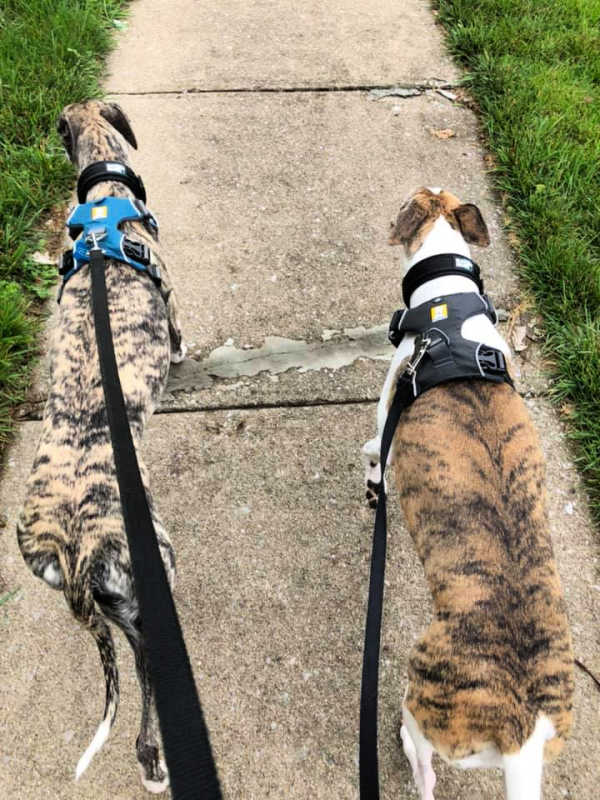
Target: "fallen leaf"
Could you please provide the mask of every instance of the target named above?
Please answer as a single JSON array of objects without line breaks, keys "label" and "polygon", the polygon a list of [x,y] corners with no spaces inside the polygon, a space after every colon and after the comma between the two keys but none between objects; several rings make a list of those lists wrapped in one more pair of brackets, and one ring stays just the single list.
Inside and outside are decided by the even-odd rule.
[{"label": "fallen leaf", "polygon": [[438,130],[434,129],[430,129],[431,134],[437,138],[443,140],[449,139],[450,138],[455,137],[455,133],[453,129],[448,128],[446,129],[442,129]]},{"label": "fallen leaf", "polygon": [[527,325],[516,325],[513,330],[512,335],[512,341],[513,349],[517,352],[521,352],[527,349],[528,344],[527,341]]},{"label": "fallen leaf", "polygon": [[575,412],[575,408],[573,404],[566,402],[561,405],[559,410],[561,415],[565,417],[569,417],[573,416]]},{"label": "fallen leaf", "polygon": [[40,264],[50,265],[54,264],[54,261],[50,255],[46,252],[35,252],[31,257],[34,262]]},{"label": "fallen leaf", "polygon": [[454,93],[447,90],[441,89],[437,89],[437,93],[443,97],[453,102],[457,100],[458,96]]},{"label": "fallen leaf", "polygon": [[521,243],[520,239],[514,231],[509,231],[507,235],[507,240],[508,238],[509,243],[514,249],[518,249],[520,247]]}]

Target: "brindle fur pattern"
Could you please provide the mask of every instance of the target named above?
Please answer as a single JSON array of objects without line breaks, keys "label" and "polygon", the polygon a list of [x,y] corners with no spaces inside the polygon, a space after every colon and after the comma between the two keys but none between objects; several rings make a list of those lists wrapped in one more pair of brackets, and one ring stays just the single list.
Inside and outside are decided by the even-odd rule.
[{"label": "brindle fur pattern", "polygon": [[434,604],[434,619],[410,654],[407,706],[436,750],[450,759],[460,759],[494,743],[503,754],[516,753],[532,733],[539,712],[548,715],[558,735],[546,745],[546,758],[558,754],[571,727],[573,687],[571,640],[545,512],[544,465],[536,432],[520,396],[507,385],[475,381],[444,384],[419,397],[402,415],[395,441],[396,480],[406,521],[425,571]]},{"label": "brindle fur pattern", "polygon": [[[494,744],[503,755],[517,752],[532,733],[539,713],[547,715],[557,733],[544,747],[547,760],[560,752],[571,727],[574,684],[571,638],[547,522],[544,465],[538,437],[521,397],[510,386],[482,381],[444,383],[420,396],[401,416],[394,442],[393,463],[405,519],[423,566],[434,603],[434,620],[409,654],[409,684],[405,702],[427,740],[447,759],[462,759]],[[468,207],[461,219],[452,213],[461,202],[447,191],[436,194],[424,188],[414,193],[401,210],[391,241],[403,244],[408,255],[415,253],[441,213],[469,241],[486,244],[487,232],[476,207]]]},{"label": "brindle fur pattern", "polygon": [[[91,306],[90,272],[86,266],[66,283],[60,307],[60,320],[51,351],[50,391],[44,415],[41,438],[26,489],[26,497],[18,525],[18,538],[23,557],[35,574],[63,593],[75,617],[91,632],[97,642],[105,674],[107,693],[105,715],[113,722],[118,701],[118,676],[111,632],[106,619],[121,627],[134,651],[143,704],[141,727],[136,745],[144,780],[159,784],[167,778],[159,759],[158,737],[147,665],[141,639],[141,625],[132,577],[101,382]],[[122,263],[107,261],[106,282],[114,345],[131,431],[138,455],[144,427],[157,404],[167,381],[169,358],[181,352],[182,338],[173,295],[163,266],[163,297],[149,277]],[[64,108],[59,125],[69,155],[80,171],[94,161],[113,159],[127,163],[127,150],[117,129],[135,146],[135,138],[123,113],[116,105],[92,101]],[[146,468],[140,460],[140,468],[169,582],[174,583],[175,565],[171,543],[152,501]],[[119,183],[102,183],[88,192],[88,201],[108,196],[132,196],[128,189]],[[141,223],[127,223],[128,235],[146,242],[160,257],[159,244]]]}]

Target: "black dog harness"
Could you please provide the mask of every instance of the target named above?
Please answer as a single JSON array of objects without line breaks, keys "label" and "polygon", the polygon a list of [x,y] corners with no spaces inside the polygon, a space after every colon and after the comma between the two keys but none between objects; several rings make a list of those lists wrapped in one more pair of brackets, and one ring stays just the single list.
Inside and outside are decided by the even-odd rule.
[{"label": "black dog harness", "polygon": [[512,382],[506,368],[505,358],[501,351],[482,343],[463,338],[461,331],[464,322],[471,317],[484,313],[494,325],[498,321],[495,309],[487,296],[468,292],[435,298],[414,308],[396,311],[390,324],[389,339],[397,348],[406,333],[415,334],[415,351],[407,369],[412,381],[413,399],[429,389],[444,382],[461,379],[484,379],[496,382]]},{"label": "black dog harness", "polygon": [[454,380],[485,380],[513,385],[503,353],[495,348],[463,338],[461,331],[464,321],[483,312],[494,325],[498,318],[490,300],[484,293],[478,265],[466,257],[450,254],[425,259],[412,267],[403,280],[403,298],[407,306],[415,289],[432,279],[447,275],[469,276],[479,291],[441,296],[413,308],[396,311],[390,321],[389,340],[397,347],[407,333],[415,336],[415,348],[407,366],[399,378],[382,436],[380,458],[381,472],[374,530],[361,688],[359,772],[360,772],[360,800],[379,800],[379,784],[377,742],[377,712],[379,655],[387,536],[384,474],[391,445],[401,413],[420,395],[437,385]]},{"label": "black dog harness", "polygon": [[393,346],[398,347],[407,333],[415,335],[415,350],[399,382],[406,376],[412,386],[410,402],[426,391],[444,382],[455,380],[482,379],[514,385],[507,370],[504,354],[499,350],[483,343],[465,339],[462,335],[463,322],[474,316],[485,314],[493,325],[497,325],[497,315],[491,300],[484,292],[478,264],[465,257],[449,254],[427,258],[410,268],[403,282],[403,297],[407,305],[413,292],[423,284],[441,276],[456,275],[469,277],[476,285],[479,291],[466,292],[437,297],[416,307],[397,310],[392,316],[388,336]]}]

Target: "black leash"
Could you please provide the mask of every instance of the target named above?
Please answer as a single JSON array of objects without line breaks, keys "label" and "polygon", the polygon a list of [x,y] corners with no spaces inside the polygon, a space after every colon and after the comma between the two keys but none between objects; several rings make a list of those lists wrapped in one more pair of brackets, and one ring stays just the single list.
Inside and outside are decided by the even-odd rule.
[{"label": "black leash", "polygon": [[177,800],[221,800],[222,795],[207,730],[176,610],[162,561],[130,430],[113,346],[105,278],[105,257],[95,240],[90,250],[90,262],[93,313],[104,395],[125,527],[127,534],[136,591],[141,613],[144,642],[148,658],[173,798]]},{"label": "black leash", "polygon": [[379,800],[379,783],[377,742],[378,734],[377,714],[378,702],[378,678],[387,537],[386,508],[386,495],[384,485],[384,474],[391,445],[401,413],[414,399],[411,376],[407,371],[402,374],[398,382],[395,395],[390,407],[382,436],[380,456],[381,480],[377,503],[373,541],[363,661],[360,714],[359,762],[360,800]]}]

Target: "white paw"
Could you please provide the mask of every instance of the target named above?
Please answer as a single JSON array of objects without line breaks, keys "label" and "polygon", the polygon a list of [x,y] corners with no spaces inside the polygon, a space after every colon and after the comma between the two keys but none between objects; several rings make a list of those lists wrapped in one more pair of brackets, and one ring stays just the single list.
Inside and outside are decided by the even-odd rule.
[{"label": "white paw", "polygon": [[138,767],[140,771],[142,783],[145,789],[151,793],[156,794],[164,792],[169,787],[169,777],[165,762],[161,759],[159,762],[159,767],[165,774],[163,781],[153,781],[145,778],[143,768],[138,763]]},{"label": "white paw", "polygon": [[366,496],[367,502],[370,508],[376,508],[380,489],[381,477],[381,468],[379,460],[380,452],[380,438],[376,437],[365,444],[362,449],[363,462],[365,466],[365,478]]},{"label": "white paw", "polygon": [[180,363],[184,360],[188,351],[187,345],[182,340],[180,349],[177,351],[171,351],[171,363],[176,363],[174,364]]}]

